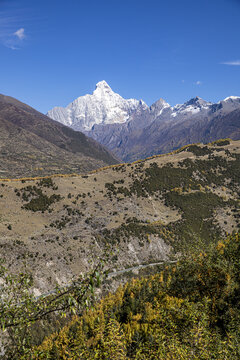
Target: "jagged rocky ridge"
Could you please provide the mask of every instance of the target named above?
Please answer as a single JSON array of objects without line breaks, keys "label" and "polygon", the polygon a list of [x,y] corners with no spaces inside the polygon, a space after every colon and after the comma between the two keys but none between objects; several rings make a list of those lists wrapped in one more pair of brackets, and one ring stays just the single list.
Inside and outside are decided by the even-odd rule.
[{"label": "jagged rocky ridge", "polygon": [[229,137],[233,139],[240,139],[240,97],[232,96],[217,103],[212,103],[196,97],[183,104],[178,104],[172,107],[164,100],[160,99],[149,107],[141,100],[124,99],[113,91],[105,81],[100,81],[92,95],[86,95],[78,98],[65,108],[56,107],[48,112],[48,116],[76,130],[80,130],[104,145],[124,161],[130,161],[173,150],[189,143],[200,142],[206,143],[221,138]]}]

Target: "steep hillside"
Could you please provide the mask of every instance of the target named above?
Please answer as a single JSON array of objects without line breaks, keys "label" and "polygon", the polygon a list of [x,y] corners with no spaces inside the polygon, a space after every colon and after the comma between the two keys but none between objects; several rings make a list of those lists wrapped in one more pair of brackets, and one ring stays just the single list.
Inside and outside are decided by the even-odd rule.
[{"label": "steep hillside", "polygon": [[161,122],[159,118],[153,122],[147,127],[140,131],[136,137],[133,132],[128,138],[124,148],[122,147],[116,150],[115,153],[126,161],[135,160],[156,154],[159,154],[171,151],[190,143],[202,142],[206,144],[212,141],[226,137],[228,137],[234,140],[240,139],[240,108],[229,112],[221,112],[220,110],[209,114],[200,114],[177,121]]},{"label": "steep hillside", "polygon": [[168,259],[173,254],[180,253],[190,246],[196,246],[214,241],[215,237],[229,233],[239,228],[240,158],[240,142],[224,140],[211,145],[190,145],[172,154],[159,156],[134,163],[116,165],[84,175],[56,177],[32,180],[0,181],[0,253],[14,269],[26,261],[34,276],[36,293],[49,289],[57,282],[61,284],[68,283],[73,275],[87,270],[95,260],[96,254],[100,255],[106,245],[110,245],[114,252],[108,266],[120,276],[122,270],[132,267],[138,272],[139,265],[161,262]]},{"label": "steep hillside", "polygon": [[141,112],[135,112],[126,124],[103,125],[95,125],[92,130],[85,133],[102,143],[118,157],[126,161],[133,161],[157,154],[165,153],[179,148],[190,143],[200,142],[206,143],[223,138],[228,137],[234,140],[240,139],[240,105],[239,98],[228,98],[216,104],[208,103],[197,97],[185,103],[171,108],[168,104],[161,99],[150,107]]},{"label": "steep hillside", "polygon": [[239,324],[240,311],[239,302],[240,298],[239,287],[240,236],[237,234],[229,237],[224,241],[219,241],[217,245],[208,249],[204,252],[192,254],[178,263],[164,269],[159,273],[153,276],[132,281],[119,288],[115,294],[110,294],[82,316],[74,317],[69,324],[45,340],[38,350],[43,352],[42,357],[54,360],[66,356],[75,359],[101,359],[141,360],[146,359],[201,360],[213,359],[224,360],[228,359],[238,360],[240,355],[238,343],[240,339]]},{"label": "steep hillside", "polygon": [[52,120],[28,106],[13,98],[1,95],[0,100],[0,167],[1,177],[19,177],[51,174],[54,173],[85,172],[107,164],[112,164],[118,162],[105,148],[92,139],[89,138],[80,132],[76,132],[69,128]]}]

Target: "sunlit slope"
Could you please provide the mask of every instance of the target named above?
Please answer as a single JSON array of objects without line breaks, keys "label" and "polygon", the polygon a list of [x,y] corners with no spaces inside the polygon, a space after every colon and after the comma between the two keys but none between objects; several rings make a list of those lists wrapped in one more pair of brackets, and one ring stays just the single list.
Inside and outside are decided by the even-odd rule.
[{"label": "sunlit slope", "polygon": [[206,244],[223,235],[239,228],[240,152],[240,142],[224,140],[211,145],[190,145],[172,154],[158,156],[134,163],[116,165],[84,175],[74,176],[65,176],[32,180],[0,181],[0,238],[1,254],[7,257],[7,262],[14,268],[19,267],[25,260],[35,277],[35,287],[46,290],[57,281],[61,284],[68,282],[72,275],[88,269],[90,264],[108,243],[114,251],[109,264],[111,269],[122,269],[136,265],[152,263],[168,259],[171,253],[182,253],[184,249],[200,244]]},{"label": "sunlit slope", "polygon": [[115,294],[110,294],[82,316],[73,318],[69,325],[47,338],[39,348],[42,352],[42,356],[51,359],[66,356],[75,359],[120,359],[124,360],[131,359],[139,360],[148,359],[167,359],[178,360],[187,359],[196,360],[200,359],[239,360],[239,324],[240,308],[239,279],[240,241],[239,234],[235,234],[200,253],[191,253],[179,262],[150,277],[134,280],[119,288]]}]

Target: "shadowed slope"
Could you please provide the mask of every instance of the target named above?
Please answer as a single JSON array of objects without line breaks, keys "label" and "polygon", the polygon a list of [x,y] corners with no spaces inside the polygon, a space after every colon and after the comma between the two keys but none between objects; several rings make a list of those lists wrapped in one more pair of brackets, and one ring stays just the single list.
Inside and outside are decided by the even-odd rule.
[{"label": "shadowed slope", "polygon": [[104,165],[118,162],[104,147],[80,132],[77,132],[53,120],[13,98],[2,95],[0,95],[0,159],[1,177],[31,176],[42,174],[49,174],[59,172],[79,172],[91,170]]}]

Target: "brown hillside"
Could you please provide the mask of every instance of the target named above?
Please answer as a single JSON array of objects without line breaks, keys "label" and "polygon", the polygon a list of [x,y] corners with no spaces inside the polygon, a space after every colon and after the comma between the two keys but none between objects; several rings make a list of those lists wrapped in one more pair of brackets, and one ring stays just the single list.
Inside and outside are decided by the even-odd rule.
[{"label": "brown hillside", "polygon": [[0,165],[1,177],[16,177],[41,175],[47,175],[62,172],[66,173],[75,172],[85,172],[107,164],[115,164],[117,161],[104,147],[80,132],[76,132],[61,124],[52,120],[28,106],[11,97],[0,95]]},{"label": "brown hillside", "polygon": [[93,172],[86,175],[57,177],[24,181],[18,180],[0,181],[0,253],[14,269],[19,268],[25,262],[35,278],[35,288],[45,292],[57,282],[61,284],[67,283],[73,276],[85,271],[91,266],[90,260],[95,261],[96,256],[101,254],[106,244],[110,245],[114,252],[108,265],[113,271],[134,267],[137,272],[139,264],[149,264],[163,261],[169,258],[170,251],[180,253],[192,246],[203,246],[217,237],[233,231],[239,228],[240,158],[240,141],[223,141],[209,146],[199,145],[190,145],[173,154],[159,156],[131,164],[121,164]]}]

